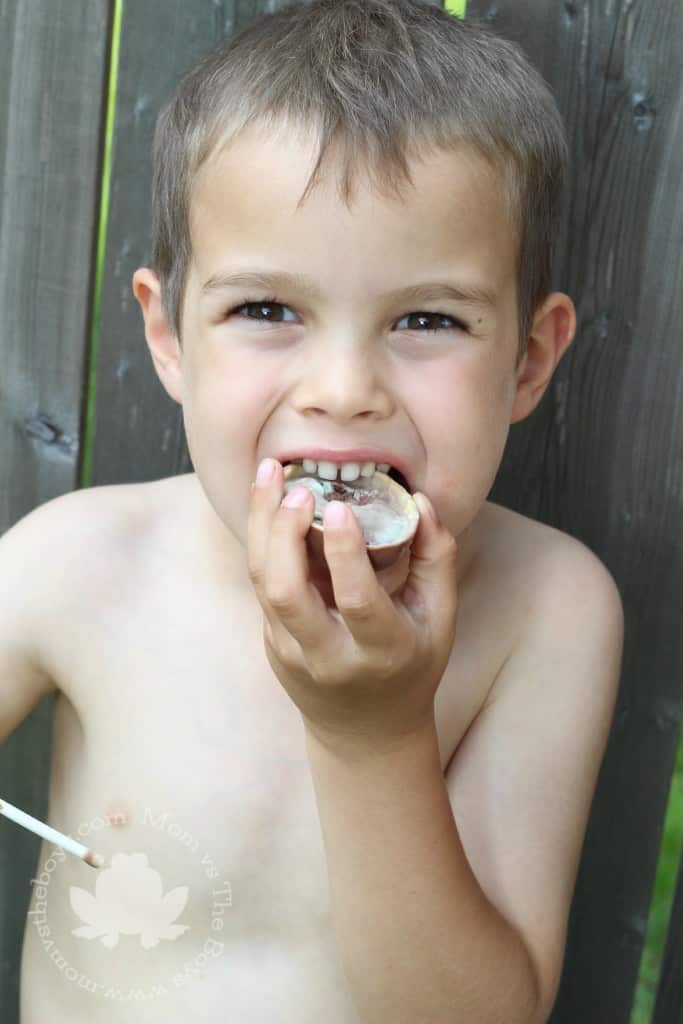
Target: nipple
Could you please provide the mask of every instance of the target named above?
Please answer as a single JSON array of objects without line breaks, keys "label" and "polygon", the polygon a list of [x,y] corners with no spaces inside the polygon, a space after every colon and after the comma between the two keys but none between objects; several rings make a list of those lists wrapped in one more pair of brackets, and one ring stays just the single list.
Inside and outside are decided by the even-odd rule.
[{"label": "nipple", "polygon": [[111,828],[122,828],[127,826],[130,822],[131,815],[130,810],[124,801],[117,800],[110,803],[107,810],[106,817]]}]

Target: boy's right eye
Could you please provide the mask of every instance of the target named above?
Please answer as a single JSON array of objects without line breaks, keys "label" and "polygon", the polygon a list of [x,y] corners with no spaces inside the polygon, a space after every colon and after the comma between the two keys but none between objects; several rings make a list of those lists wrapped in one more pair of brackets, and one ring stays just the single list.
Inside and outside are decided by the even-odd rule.
[{"label": "boy's right eye", "polygon": [[[257,310],[262,313],[265,310],[271,310],[275,307],[282,309],[290,309],[273,298],[272,299],[256,300],[248,300],[240,305],[232,308],[226,315],[226,319],[229,315],[238,314],[243,310]],[[258,316],[247,315],[241,319],[254,319],[258,322],[273,322],[278,323],[283,321],[273,320],[271,316],[267,315],[262,319]]]}]

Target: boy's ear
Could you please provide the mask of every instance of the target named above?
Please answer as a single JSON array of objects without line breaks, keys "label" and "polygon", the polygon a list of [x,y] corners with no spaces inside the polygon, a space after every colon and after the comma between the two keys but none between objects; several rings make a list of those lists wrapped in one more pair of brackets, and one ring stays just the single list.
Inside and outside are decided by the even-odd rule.
[{"label": "boy's ear", "polygon": [[574,338],[576,327],[576,311],[570,296],[560,292],[552,292],[535,312],[525,355],[517,371],[517,390],[512,410],[510,423],[514,423],[525,419],[538,405],[559,362]]},{"label": "boy's ear", "polygon": [[155,369],[166,391],[173,400],[182,405],[182,353],[176,337],[169,325],[162,309],[159,280],[155,272],[148,268],[140,268],[133,274],[132,287],[135,296],[140,305],[145,325],[145,335]]}]

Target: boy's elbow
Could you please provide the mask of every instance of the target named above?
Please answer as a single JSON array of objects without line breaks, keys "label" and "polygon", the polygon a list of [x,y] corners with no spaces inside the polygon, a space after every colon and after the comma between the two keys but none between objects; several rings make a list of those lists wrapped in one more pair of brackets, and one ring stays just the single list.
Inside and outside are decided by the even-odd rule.
[{"label": "boy's elbow", "polygon": [[469,1024],[547,1024],[552,1008],[555,993],[544,992],[541,978],[521,937],[517,932],[516,956],[508,958],[510,972],[507,977],[500,961],[492,966],[493,975],[489,980],[487,990],[482,992],[478,1013],[471,1008],[467,1009],[460,1003],[446,1024],[461,1024],[465,1021]]},{"label": "boy's elbow", "polygon": [[[519,1008],[519,1014],[517,1018],[519,1024],[546,1024],[550,1015],[554,1001],[555,993],[549,994],[545,991],[540,974],[535,965],[531,956],[527,953],[527,961],[528,969],[525,983],[522,987],[518,1003]],[[501,1023],[510,1019],[503,1014],[500,1018]]]},{"label": "boy's elbow", "polygon": [[[517,932],[517,948],[520,955],[522,967],[518,958],[514,975],[514,981],[507,993],[502,993],[494,1012],[482,1019],[481,1024],[547,1024],[554,1000],[554,993],[549,993],[543,984],[540,972],[521,935]],[[500,977],[496,979],[494,971],[493,985]]]}]

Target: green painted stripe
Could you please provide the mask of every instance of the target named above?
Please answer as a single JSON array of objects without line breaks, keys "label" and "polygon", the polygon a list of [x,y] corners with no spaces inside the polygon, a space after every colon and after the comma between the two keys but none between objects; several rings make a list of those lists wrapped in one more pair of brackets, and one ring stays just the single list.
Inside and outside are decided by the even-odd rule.
[{"label": "green painted stripe", "polygon": [[94,294],[93,325],[90,345],[85,437],[83,441],[85,452],[79,484],[81,488],[90,487],[90,467],[95,408],[97,359],[99,347],[100,314],[104,259],[108,216],[112,146],[114,130],[121,25],[124,0],[114,0],[114,14],[113,18],[105,132],[105,148],[103,164],[97,246],[97,261]]},{"label": "green painted stripe", "polygon": [[457,17],[464,18],[466,14],[466,0],[445,0],[444,7],[447,12]]}]

